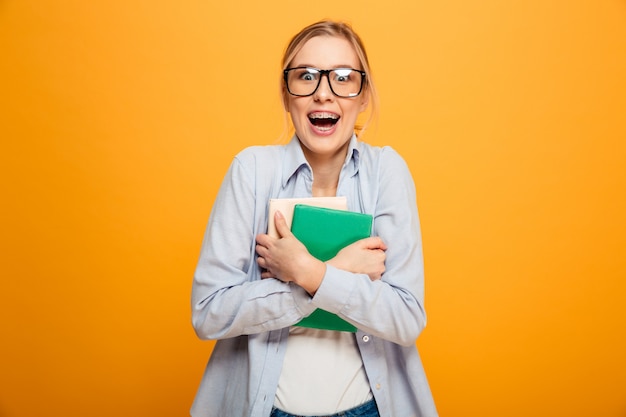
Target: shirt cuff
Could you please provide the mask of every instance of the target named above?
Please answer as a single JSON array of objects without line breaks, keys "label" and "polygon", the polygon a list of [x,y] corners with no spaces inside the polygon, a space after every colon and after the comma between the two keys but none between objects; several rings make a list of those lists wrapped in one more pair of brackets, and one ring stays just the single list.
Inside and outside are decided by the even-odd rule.
[{"label": "shirt cuff", "polygon": [[309,293],[301,287],[294,283],[290,283],[291,293],[293,297],[295,307],[301,314],[303,318],[311,314],[317,307],[312,303],[312,299]]},{"label": "shirt cuff", "polygon": [[321,284],[311,301],[316,307],[335,314],[347,311],[350,307],[349,301],[354,290],[354,274],[338,269],[326,263],[326,272]]}]

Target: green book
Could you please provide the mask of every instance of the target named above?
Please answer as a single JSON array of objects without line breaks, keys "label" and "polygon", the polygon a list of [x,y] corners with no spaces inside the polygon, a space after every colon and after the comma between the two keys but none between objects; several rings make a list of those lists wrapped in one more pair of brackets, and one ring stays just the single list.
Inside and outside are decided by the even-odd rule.
[{"label": "green book", "polygon": [[[302,242],[313,256],[324,262],[332,258],[344,247],[359,240],[370,236],[373,219],[371,215],[348,211],[297,204],[294,209],[291,230],[295,237]],[[334,314],[321,309],[316,309],[313,313],[296,324],[297,326],[321,329],[356,332],[356,327]]]}]

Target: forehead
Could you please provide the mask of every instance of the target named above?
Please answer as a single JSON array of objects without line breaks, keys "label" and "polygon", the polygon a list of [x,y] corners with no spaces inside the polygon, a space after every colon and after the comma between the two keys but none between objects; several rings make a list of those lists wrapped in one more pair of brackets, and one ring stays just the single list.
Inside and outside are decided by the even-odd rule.
[{"label": "forehead", "polygon": [[341,67],[347,67],[360,68],[359,60],[355,50],[351,43],[344,38],[331,36],[317,36],[306,41],[300,50],[294,57],[292,66],[311,66],[325,69]]}]

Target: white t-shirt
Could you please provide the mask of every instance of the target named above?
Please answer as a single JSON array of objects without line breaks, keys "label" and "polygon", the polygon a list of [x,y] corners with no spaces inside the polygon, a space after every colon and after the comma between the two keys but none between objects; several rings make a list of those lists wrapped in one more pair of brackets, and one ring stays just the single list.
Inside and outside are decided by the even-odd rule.
[{"label": "white t-shirt", "polygon": [[326,415],[356,407],[368,401],[373,397],[356,342],[354,333],[314,329],[293,326],[290,330],[286,352],[275,400],[275,407],[292,414],[305,415]]}]

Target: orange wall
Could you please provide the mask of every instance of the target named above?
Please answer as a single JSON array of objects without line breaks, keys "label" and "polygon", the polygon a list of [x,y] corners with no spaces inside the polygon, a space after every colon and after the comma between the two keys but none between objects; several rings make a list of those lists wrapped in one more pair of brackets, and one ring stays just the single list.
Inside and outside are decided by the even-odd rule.
[{"label": "orange wall", "polygon": [[277,0],[262,2],[139,1],[5,0],[0,3],[0,172],[2,195],[0,417],[71,416],[186,416],[212,344],[196,340],[189,319],[189,291],[202,234],[218,185],[234,153],[250,144],[274,143],[284,129],[276,84],[281,52],[289,36],[304,25],[327,16],[351,21],[367,43],[381,92],[382,116],[366,140],[376,144],[391,144],[405,156],[416,179],[424,234],[429,325],[418,343],[442,417],[626,416],[626,219],[626,3],[621,0],[442,1],[398,0],[303,4]]}]

